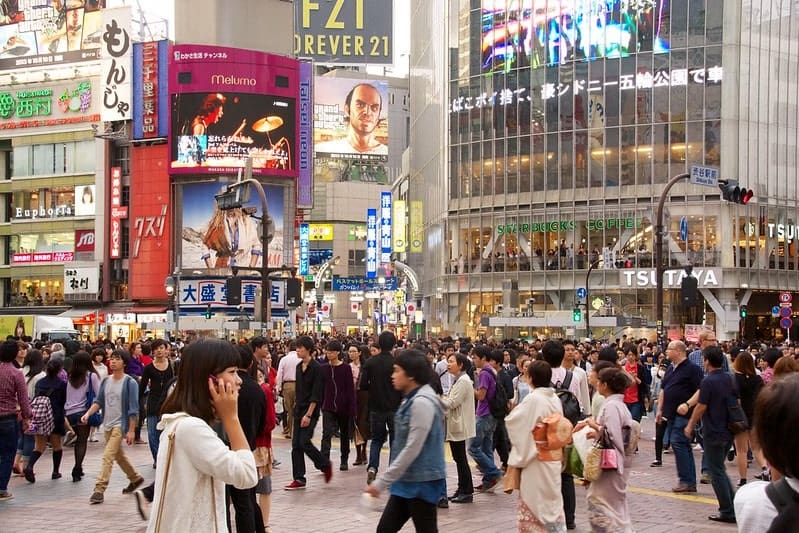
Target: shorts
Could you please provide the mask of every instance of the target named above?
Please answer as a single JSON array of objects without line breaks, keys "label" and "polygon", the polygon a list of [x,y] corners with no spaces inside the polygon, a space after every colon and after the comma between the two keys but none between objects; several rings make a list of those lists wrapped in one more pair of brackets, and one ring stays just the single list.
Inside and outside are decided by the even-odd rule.
[{"label": "shorts", "polygon": [[272,448],[258,447],[253,453],[259,478],[271,477],[272,473],[272,467],[274,459]]},{"label": "shorts", "polygon": [[87,411],[82,411],[82,412],[71,414],[66,416],[67,419],[72,427],[75,427],[79,425],[86,425],[81,422],[80,419]]}]

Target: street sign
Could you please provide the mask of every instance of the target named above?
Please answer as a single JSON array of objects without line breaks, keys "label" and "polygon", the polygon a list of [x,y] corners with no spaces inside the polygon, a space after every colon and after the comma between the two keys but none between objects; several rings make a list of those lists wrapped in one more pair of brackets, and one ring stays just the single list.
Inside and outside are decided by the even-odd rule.
[{"label": "street sign", "polygon": [[576,294],[577,298],[582,299],[586,298],[587,296],[587,289],[583,287],[581,287],[576,289]]},{"label": "street sign", "polygon": [[793,323],[791,318],[782,318],[780,321],[780,327],[784,329],[789,329],[791,328]]},{"label": "street sign", "polygon": [[784,318],[793,316],[792,315],[792,308],[788,307],[781,307],[779,311],[779,315]]},{"label": "street sign", "polygon": [[715,167],[695,166],[697,165],[691,167],[690,172],[689,182],[693,184],[711,187],[718,187],[719,170]]},{"label": "street sign", "polygon": [[680,220],[680,239],[684,242],[688,241],[687,240],[688,232],[688,222],[687,217],[683,216]]},{"label": "street sign", "polygon": [[771,312],[773,317],[778,317],[780,312],[780,307],[778,306],[773,306]]},{"label": "street sign", "polygon": [[791,303],[792,301],[792,293],[790,292],[781,292],[779,296],[779,299],[780,303]]}]

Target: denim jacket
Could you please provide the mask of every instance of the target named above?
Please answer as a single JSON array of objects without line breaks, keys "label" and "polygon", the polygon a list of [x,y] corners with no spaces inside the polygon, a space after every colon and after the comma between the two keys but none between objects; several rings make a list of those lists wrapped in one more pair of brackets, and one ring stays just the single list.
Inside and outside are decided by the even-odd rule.
[{"label": "denim jacket", "polygon": [[[124,374],[121,398],[122,409],[121,430],[123,436],[128,432],[130,417],[137,417],[139,413],[139,403],[138,384],[135,379],[126,374]],[[105,407],[105,387],[109,380],[114,379],[113,376],[110,376],[101,382],[99,391],[94,401],[104,409]]]}]

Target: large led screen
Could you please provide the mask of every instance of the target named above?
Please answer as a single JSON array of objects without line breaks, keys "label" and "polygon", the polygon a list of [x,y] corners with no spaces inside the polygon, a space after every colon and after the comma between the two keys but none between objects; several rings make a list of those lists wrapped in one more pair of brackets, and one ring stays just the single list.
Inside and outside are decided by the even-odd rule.
[{"label": "large led screen", "polygon": [[483,72],[508,71],[512,68],[549,66],[575,61],[602,58],[625,57],[638,52],[667,52],[670,48],[668,40],[669,0],[483,0],[481,24],[481,60]]},{"label": "large led screen", "polygon": [[173,173],[220,173],[244,166],[247,158],[252,158],[253,174],[260,174],[292,176],[296,173],[294,168],[295,132],[295,99],[269,95],[228,92],[177,93],[172,95],[172,134],[170,169]]}]

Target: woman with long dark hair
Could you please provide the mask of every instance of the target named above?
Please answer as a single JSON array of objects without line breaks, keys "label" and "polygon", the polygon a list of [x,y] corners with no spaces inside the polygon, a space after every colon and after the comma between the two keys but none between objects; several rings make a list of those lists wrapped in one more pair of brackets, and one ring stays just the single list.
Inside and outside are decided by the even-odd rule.
[{"label": "woman with long dark hair", "polygon": [[62,445],[62,438],[65,433],[65,421],[64,408],[66,400],[66,394],[67,384],[60,379],[59,375],[63,367],[61,359],[53,359],[47,363],[45,376],[37,382],[34,396],[48,396],[52,410],[54,423],[53,428],[49,435],[43,434],[35,434],[35,447],[31,455],[30,461],[24,472],[25,478],[31,483],[35,482],[34,466],[46,449],[48,441],[52,448],[53,467],[51,479],[61,479],[60,466],[63,454]]},{"label": "woman with long dark hair", "polygon": [[[238,392],[242,382],[238,374],[240,359],[237,349],[228,342],[215,339],[201,339],[184,348],[174,391],[165,400],[161,410],[162,419],[157,428],[162,430],[157,461],[155,495],[147,532],[174,531],[210,531],[210,524],[214,524],[214,532],[225,528],[226,514],[225,483],[240,489],[253,488],[259,480],[254,457],[238,419]],[[229,447],[221,440],[210,424],[219,420],[230,442]],[[189,486],[192,490],[179,490]]]},{"label": "woman with long dark hair", "polygon": [[354,422],[355,430],[353,433],[356,450],[356,459],[352,466],[359,466],[367,463],[366,448],[366,443],[371,437],[369,424],[368,403],[368,396],[369,392],[360,390],[360,372],[363,365],[370,356],[369,348],[365,345],[359,345],[351,344],[348,348],[348,355],[350,360],[356,392],[357,412]]},{"label": "woman with long dark hair", "polygon": [[[735,374],[735,380],[740,399],[742,409],[746,416],[750,428],[754,425],[755,401],[759,392],[764,385],[761,377],[756,374],[753,358],[746,353],[739,353],[733,362],[733,367]],[[739,487],[746,483],[748,452],[750,449],[762,470],[767,467],[759,449],[755,450],[751,447],[750,430],[747,430],[734,435],[734,440],[737,457],[737,465],[739,473]]]},{"label": "woman with long dark hair", "polygon": [[67,385],[65,408],[65,413],[69,429],[74,432],[77,438],[74,449],[75,464],[72,470],[72,479],[74,483],[80,481],[84,475],[82,465],[85,457],[90,429],[89,425],[81,422],[81,417],[89,409],[88,395],[90,386],[95,398],[99,391],[100,379],[94,370],[90,355],[85,351],[81,350],[72,355],[72,366],[69,373]]}]

